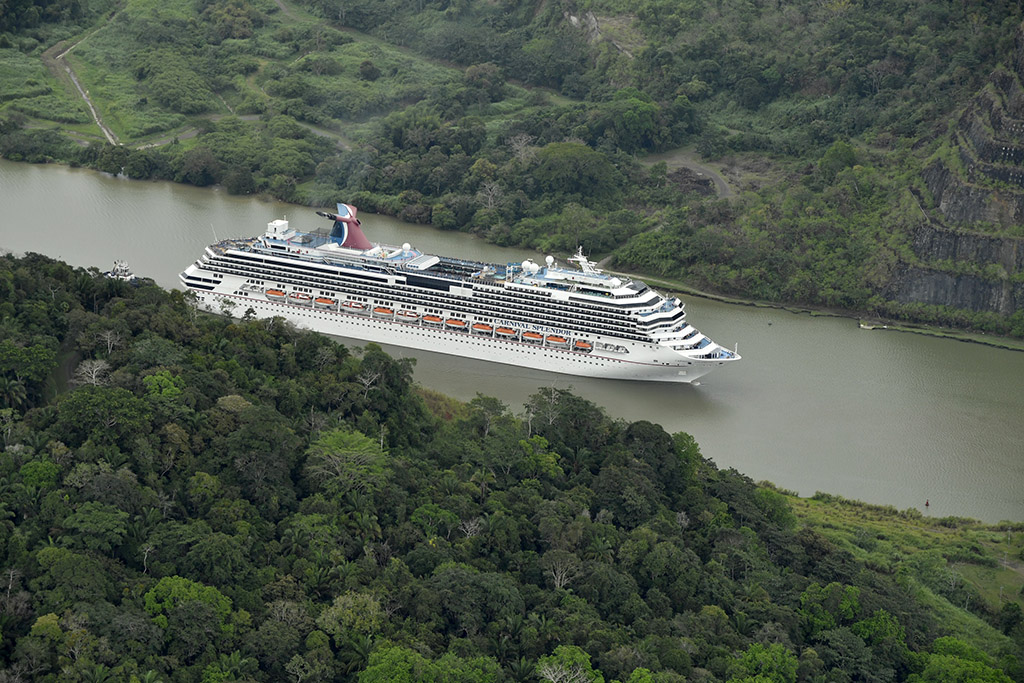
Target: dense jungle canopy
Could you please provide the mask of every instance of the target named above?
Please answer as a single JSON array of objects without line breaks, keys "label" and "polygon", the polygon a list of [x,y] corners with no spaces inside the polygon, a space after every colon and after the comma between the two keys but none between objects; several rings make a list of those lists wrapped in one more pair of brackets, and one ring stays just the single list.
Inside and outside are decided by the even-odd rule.
[{"label": "dense jungle canopy", "polygon": [[564,390],[542,388],[519,408],[483,395],[463,404],[416,386],[411,360],[394,360],[374,345],[353,349],[277,320],[238,320],[199,313],[189,297],[144,282],[137,286],[33,254],[0,257],[0,681],[116,682],[313,681],[601,681],[679,683],[1024,681],[1024,524],[992,525],[844,501],[822,493],[804,500],[715,465],[687,433],[668,434],[654,423],[614,420],[591,402]]}]

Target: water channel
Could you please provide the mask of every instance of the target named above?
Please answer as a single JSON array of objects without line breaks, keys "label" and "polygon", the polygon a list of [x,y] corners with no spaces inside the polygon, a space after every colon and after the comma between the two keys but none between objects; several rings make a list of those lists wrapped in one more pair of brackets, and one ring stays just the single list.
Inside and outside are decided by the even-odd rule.
[{"label": "water channel", "polygon": [[[874,503],[920,509],[931,516],[965,515],[992,522],[1004,519],[1024,521],[1024,353],[904,333],[860,330],[853,320],[810,316],[686,297],[689,320],[729,348],[738,342],[744,361],[710,373],[698,387],[577,378],[392,347],[389,353],[417,358],[415,375],[420,384],[467,401],[478,392],[498,397],[518,413],[527,397],[543,385],[570,389],[603,407],[614,417],[660,423],[669,431],[686,431],[696,436],[704,454],[722,467],[733,467],[757,480],[766,479],[807,496],[820,490]],[[221,191],[113,178],[87,170],[0,162],[0,249],[17,253],[34,250],[76,265],[108,269],[115,258],[127,260],[135,272],[167,288],[178,287],[177,275],[215,239],[259,234],[270,220],[284,216],[303,230],[326,226],[309,208],[229,196]],[[496,247],[464,234],[438,231],[377,216],[363,215],[363,228],[371,240],[394,244],[407,241],[424,251],[502,262],[543,255]]]}]

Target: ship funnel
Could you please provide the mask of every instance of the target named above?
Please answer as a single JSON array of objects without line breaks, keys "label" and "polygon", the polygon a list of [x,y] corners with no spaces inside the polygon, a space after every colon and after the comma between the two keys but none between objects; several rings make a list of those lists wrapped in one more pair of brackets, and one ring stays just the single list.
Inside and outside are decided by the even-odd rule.
[{"label": "ship funnel", "polygon": [[338,202],[337,207],[339,213],[316,212],[321,216],[335,221],[330,236],[331,240],[345,247],[356,249],[365,250],[372,248],[372,244],[365,236],[361,230],[359,221],[356,216],[358,210],[353,206]]}]

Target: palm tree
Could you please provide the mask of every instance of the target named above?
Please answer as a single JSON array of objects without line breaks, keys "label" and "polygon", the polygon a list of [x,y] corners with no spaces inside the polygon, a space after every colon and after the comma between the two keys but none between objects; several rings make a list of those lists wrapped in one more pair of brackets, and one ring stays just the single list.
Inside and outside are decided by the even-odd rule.
[{"label": "palm tree", "polygon": [[483,501],[485,499],[491,485],[496,483],[496,478],[491,470],[481,467],[471,476],[470,481],[478,486],[480,490],[480,500]]},{"label": "palm tree", "polygon": [[0,377],[0,406],[17,409],[28,403],[28,395],[24,384],[21,380],[4,377]]},{"label": "palm tree", "polygon": [[257,663],[254,659],[243,657],[239,651],[236,650],[229,654],[220,654],[218,662],[219,667],[223,673],[231,675],[235,681],[241,679],[254,672]]},{"label": "palm tree", "polygon": [[520,659],[512,661],[508,665],[509,678],[516,683],[522,683],[531,682],[536,680],[536,667],[534,662],[523,657],[518,658]]},{"label": "palm tree", "polygon": [[584,557],[590,560],[594,560],[605,563],[611,563],[614,559],[614,548],[611,542],[603,536],[595,536],[588,545],[584,553]]},{"label": "palm tree", "polygon": [[97,664],[81,672],[81,679],[86,683],[106,683],[113,680],[113,672],[102,664]]},{"label": "palm tree", "polygon": [[367,635],[357,635],[347,639],[339,655],[343,663],[343,667],[346,674],[352,673],[361,670],[365,668],[368,662],[371,653],[375,644],[374,637]]}]

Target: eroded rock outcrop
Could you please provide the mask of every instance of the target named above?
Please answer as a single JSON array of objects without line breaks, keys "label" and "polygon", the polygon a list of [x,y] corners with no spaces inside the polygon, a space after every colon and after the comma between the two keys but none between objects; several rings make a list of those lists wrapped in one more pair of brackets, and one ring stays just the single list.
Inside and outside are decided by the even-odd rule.
[{"label": "eroded rock outcrop", "polygon": [[990,311],[1008,315],[1024,308],[1024,283],[1013,283],[1008,280],[991,280],[975,275],[959,275],[927,268],[903,266],[895,277],[889,290],[886,294],[888,298],[903,304],[920,303],[930,305],[942,305],[973,311]]},{"label": "eroded rock outcrop", "polygon": [[919,263],[900,266],[886,293],[891,299],[903,303],[921,303],[1010,315],[1024,308],[1024,287],[1015,276],[1024,270],[1024,239],[1005,235],[1007,229],[1024,224],[1024,27],[1017,32],[1014,51],[1006,65],[995,70],[984,88],[967,105],[958,120],[951,138],[953,149],[939,155],[923,170],[923,179],[934,200],[935,221],[918,229],[911,244]]}]

